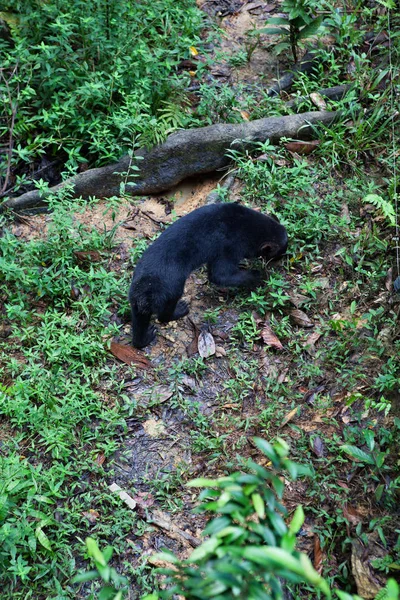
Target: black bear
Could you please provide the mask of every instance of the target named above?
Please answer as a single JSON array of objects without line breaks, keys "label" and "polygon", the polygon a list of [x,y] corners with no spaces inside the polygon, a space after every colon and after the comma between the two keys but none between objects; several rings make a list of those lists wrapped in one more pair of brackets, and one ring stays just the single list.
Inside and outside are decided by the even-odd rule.
[{"label": "black bear", "polygon": [[132,315],[132,345],[141,348],[151,343],[155,336],[155,328],[150,323],[151,315],[157,315],[158,319],[164,323],[181,318],[190,312],[186,302],[180,299],[184,291],[185,282],[190,273],[204,264],[207,265],[209,281],[220,287],[255,286],[260,283],[260,272],[238,268],[240,261],[256,257],[273,258],[281,256],[286,252],[288,240],[285,228],[274,218],[235,203],[228,203],[205,206],[195,210],[169,226],[144,253],[136,266],[129,292]]}]

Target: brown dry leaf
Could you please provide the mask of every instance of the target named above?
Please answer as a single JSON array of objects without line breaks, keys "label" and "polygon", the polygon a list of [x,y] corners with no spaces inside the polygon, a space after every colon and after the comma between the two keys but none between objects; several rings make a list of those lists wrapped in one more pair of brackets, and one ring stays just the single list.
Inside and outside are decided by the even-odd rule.
[{"label": "brown dry leaf", "polygon": [[203,358],[207,358],[215,354],[216,350],[215,342],[213,337],[210,332],[206,331],[201,331],[199,335],[198,342],[197,347],[198,345],[198,349],[199,355]]},{"label": "brown dry leaf", "polygon": [[110,350],[113,355],[120,360],[125,363],[129,365],[134,365],[138,367],[143,369],[147,369],[152,368],[152,364],[143,354],[143,353],[136,349],[131,346],[123,345],[112,341],[110,346]]},{"label": "brown dry leaf", "polygon": [[76,300],[78,299],[80,295],[80,291],[79,290],[75,285],[71,285],[71,287],[70,296],[72,300]]},{"label": "brown dry leaf", "polygon": [[288,381],[287,376],[287,374],[289,370],[289,368],[287,368],[282,371],[277,380],[279,384],[283,384],[281,383]]},{"label": "brown dry leaf", "polygon": [[306,155],[311,153],[317,148],[320,143],[319,140],[308,141],[302,141],[290,142],[283,144],[288,151],[302,155]]},{"label": "brown dry leaf", "polygon": [[304,295],[292,292],[289,292],[289,294],[290,300],[295,307],[298,308],[303,304],[308,301],[310,300],[309,297]]},{"label": "brown dry leaf", "polygon": [[105,454],[103,453],[99,453],[96,458],[96,465],[97,463],[100,467],[105,461]]},{"label": "brown dry leaf", "polygon": [[372,573],[369,565],[368,556],[366,556],[366,549],[358,539],[354,539],[352,546],[352,553],[351,557],[352,573],[356,582],[357,588],[357,593],[365,600],[373,599],[383,587],[383,583],[380,582],[376,573]]},{"label": "brown dry leaf", "polygon": [[340,488],[341,486],[341,488],[346,490],[350,490],[350,487],[343,481],[339,480],[337,483]]},{"label": "brown dry leaf", "polygon": [[256,311],[252,311],[252,317],[257,325],[259,325],[263,323],[263,319]]},{"label": "brown dry leaf", "polygon": [[327,106],[325,100],[322,96],[322,95],[317,92],[313,92],[309,96],[312,102],[318,109],[322,111],[326,110]]},{"label": "brown dry leaf", "polygon": [[243,120],[248,121],[250,120],[250,115],[247,111],[241,110],[240,109],[240,113],[243,119]]},{"label": "brown dry leaf", "polygon": [[298,309],[293,309],[290,311],[290,315],[295,323],[300,326],[305,328],[309,328],[314,327],[314,323],[311,320],[306,313]]},{"label": "brown dry leaf", "polygon": [[142,425],[143,429],[147,435],[154,438],[158,438],[163,435],[166,431],[165,425],[162,420],[157,420],[152,418],[143,422]]},{"label": "brown dry leaf", "polygon": [[261,336],[265,344],[276,349],[280,350],[284,349],[282,344],[278,338],[273,332],[268,322],[265,322],[261,333]]},{"label": "brown dry leaf", "polygon": [[154,504],[155,500],[153,496],[150,492],[138,492],[132,499],[136,502],[137,506],[143,509],[151,507]]},{"label": "brown dry leaf", "polygon": [[312,439],[311,444],[310,444],[312,449],[317,457],[320,458],[324,456],[324,444],[322,440],[319,436],[316,436],[316,437]]},{"label": "brown dry leaf", "polygon": [[90,523],[95,523],[96,521],[100,516],[99,512],[93,509],[89,509],[88,511],[84,511],[82,514],[84,517],[88,519]]},{"label": "brown dry leaf", "polygon": [[282,422],[280,426],[281,427],[283,427],[289,422],[298,414],[299,410],[300,407],[297,407],[297,406],[293,409],[288,413],[287,413]]},{"label": "brown dry leaf", "polygon": [[97,251],[74,251],[74,254],[78,264],[94,262],[98,262],[101,260],[101,256],[99,252]]},{"label": "brown dry leaf", "polygon": [[392,291],[393,277],[393,271],[392,267],[388,270],[385,283],[386,290],[390,292]]},{"label": "brown dry leaf", "polygon": [[312,353],[315,352],[315,345],[322,335],[323,334],[319,331],[314,331],[313,333],[308,336],[302,346]]},{"label": "brown dry leaf", "polygon": [[320,574],[322,573],[322,569],[323,565],[322,566],[323,558],[323,552],[321,548],[320,541],[318,535],[314,534],[314,567],[316,571]]},{"label": "brown dry leaf", "polygon": [[224,348],[220,346],[215,346],[215,355],[217,358],[224,357],[225,357],[227,353],[226,352]]},{"label": "brown dry leaf", "polygon": [[348,522],[355,525],[362,521],[362,517],[358,511],[353,507],[348,504],[345,504],[343,508],[343,515]]}]

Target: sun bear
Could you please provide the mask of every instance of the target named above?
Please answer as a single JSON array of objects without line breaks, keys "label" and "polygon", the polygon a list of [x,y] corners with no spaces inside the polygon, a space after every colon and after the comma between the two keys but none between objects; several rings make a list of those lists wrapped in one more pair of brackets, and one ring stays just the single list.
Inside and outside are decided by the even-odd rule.
[{"label": "sun bear", "polygon": [[235,203],[225,203],[201,207],[182,217],[166,229],[146,250],[136,266],[129,292],[132,317],[132,345],[140,349],[151,343],[155,337],[156,329],[150,323],[152,315],[156,315],[160,321],[164,323],[184,317],[189,311],[188,303],[180,299],[183,293],[186,280],[192,271],[206,263],[210,282],[221,287],[255,287],[261,282],[260,271],[240,269],[239,264],[243,259],[262,257],[266,259],[277,258],[286,252],[288,241],[286,230],[274,217],[269,216]]}]

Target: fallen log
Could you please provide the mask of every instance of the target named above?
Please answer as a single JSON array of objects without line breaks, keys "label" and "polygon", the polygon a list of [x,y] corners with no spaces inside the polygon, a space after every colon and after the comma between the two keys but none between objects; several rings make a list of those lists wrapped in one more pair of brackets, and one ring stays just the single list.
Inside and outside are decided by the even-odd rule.
[{"label": "fallen log", "polygon": [[[329,125],[339,116],[339,112],[316,111],[294,115],[266,118],[238,124],[218,124],[196,129],[178,131],[170,135],[164,143],[149,150],[141,149],[135,153],[140,170],[139,177],[130,178],[134,185],[127,188],[131,195],[147,195],[162,192],[171,188],[187,177],[210,172],[226,167],[230,161],[226,154],[229,149],[243,149],[250,148],[252,143],[269,141],[276,144],[282,137],[300,139],[312,138],[313,127],[320,125]],[[47,194],[56,192],[67,185],[72,185],[74,195],[86,198],[93,196],[100,198],[120,195],[120,185],[130,167],[131,157],[126,155],[117,163],[98,168],[91,169],[76,175],[51,188],[42,196],[38,190],[29,191],[18,197],[9,199],[0,205],[0,211],[7,209],[17,211],[45,204]]]}]

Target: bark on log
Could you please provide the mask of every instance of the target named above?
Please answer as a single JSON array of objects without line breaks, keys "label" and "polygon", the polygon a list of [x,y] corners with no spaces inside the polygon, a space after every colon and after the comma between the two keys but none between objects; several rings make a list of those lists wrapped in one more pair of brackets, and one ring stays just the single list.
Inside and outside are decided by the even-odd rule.
[{"label": "bark on log", "polygon": [[[179,131],[170,135],[164,143],[149,150],[141,149],[135,154],[143,158],[137,162],[140,169],[139,177],[130,180],[136,184],[127,190],[133,195],[147,195],[161,192],[171,188],[187,177],[214,171],[228,165],[230,161],[226,154],[227,150],[248,148],[252,142],[263,142],[268,139],[274,144],[283,137],[305,139],[312,137],[313,126],[330,124],[339,116],[338,112],[317,111],[294,115],[268,118],[237,124],[218,124],[196,129]],[[120,195],[121,173],[127,173],[131,158],[125,155],[118,163],[94,169],[81,173],[50,189],[48,193],[56,192],[67,184],[74,185],[74,195],[86,198],[90,196],[107,197]],[[41,197],[38,191],[34,190],[8,200],[0,206],[0,210],[9,209],[16,211],[33,207],[45,203],[45,197]]]}]

